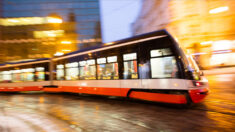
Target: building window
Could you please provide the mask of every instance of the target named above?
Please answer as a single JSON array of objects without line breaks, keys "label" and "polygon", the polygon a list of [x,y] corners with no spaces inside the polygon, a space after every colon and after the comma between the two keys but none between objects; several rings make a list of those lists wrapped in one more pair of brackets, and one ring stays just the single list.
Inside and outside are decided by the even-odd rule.
[{"label": "building window", "polygon": [[78,62],[74,62],[72,63],[68,63],[65,65],[66,69],[66,80],[78,80],[79,70],[78,66]]},{"label": "building window", "polygon": [[137,63],[137,59],[136,61],[137,57],[137,54],[135,53],[128,53],[130,54],[125,54],[123,55],[124,65],[124,71],[123,76],[124,74],[124,79],[136,79],[138,78]]},{"label": "building window", "polygon": [[151,50],[150,55],[151,53],[151,61],[150,59],[151,65],[151,74],[152,78],[167,78],[176,77],[176,74],[178,71],[176,64],[176,61],[174,56],[171,56],[172,54],[170,50],[170,49],[166,48],[168,49],[163,49]]}]

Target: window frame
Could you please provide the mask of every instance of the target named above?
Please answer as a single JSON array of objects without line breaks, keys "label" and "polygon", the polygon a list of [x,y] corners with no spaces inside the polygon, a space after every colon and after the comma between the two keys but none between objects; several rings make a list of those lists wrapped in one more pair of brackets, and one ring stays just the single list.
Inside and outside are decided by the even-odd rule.
[{"label": "window frame", "polygon": [[[99,64],[97,60],[97,62],[96,68],[97,72],[97,80],[119,80],[120,79],[119,74],[119,68],[118,59],[118,55],[110,55],[112,56],[103,57],[96,58],[98,59],[96,60],[100,59],[105,58],[105,63],[101,63]],[[117,63],[118,64],[118,68],[117,73],[118,71],[118,77],[117,75],[118,79],[114,79],[114,77],[110,76],[111,79],[99,79],[98,73],[98,69],[97,71],[99,65],[102,65],[104,64],[106,68],[106,65],[110,64],[114,64]],[[116,60],[111,62],[108,61],[108,58],[110,57],[116,57]]]},{"label": "window frame", "polygon": [[[64,68],[65,74],[64,73],[65,79],[64,81],[73,81],[80,80],[79,76],[80,78],[80,73],[79,62],[76,61],[72,62],[65,63],[64,67],[65,66]],[[77,68],[78,72],[77,79],[73,80],[67,80],[66,76],[67,78],[67,69],[71,69],[69,68]],[[67,64],[72,64],[73,63],[77,63],[77,66],[67,66]]]},{"label": "window frame", "polygon": [[[96,59],[92,58],[91,59],[83,60],[82,60],[78,62],[79,64],[79,80],[97,80],[97,70],[96,63]],[[81,76],[81,68],[86,67],[87,65],[88,67],[91,66],[95,66],[95,71],[96,69],[95,74],[95,79],[86,79],[86,74],[85,72],[85,76],[83,79]],[[86,62],[90,60],[94,60],[94,64],[89,64]],[[83,66],[81,66],[80,62],[85,62],[87,63]]]},{"label": "window frame", "polygon": [[[136,51],[132,52],[134,51],[131,52],[123,53],[122,56],[123,70],[122,75],[123,73],[122,78],[123,79],[125,80],[130,79],[132,80],[139,79],[139,75],[138,64],[138,51]],[[137,73],[136,71],[137,75],[137,78],[125,78],[124,74],[125,70],[125,62],[131,62],[132,61],[136,61],[136,67],[137,65],[136,69],[137,67]],[[124,55],[131,54],[132,54],[135,53],[136,54],[136,58],[134,59],[132,59],[124,60]]]}]

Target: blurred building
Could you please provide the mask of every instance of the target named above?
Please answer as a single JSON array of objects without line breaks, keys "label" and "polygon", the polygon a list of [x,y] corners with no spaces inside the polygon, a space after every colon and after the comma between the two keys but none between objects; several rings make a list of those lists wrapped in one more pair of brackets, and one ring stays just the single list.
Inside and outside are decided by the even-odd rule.
[{"label": "blurred building", "polygon": [[159,0],[155,1],[151,0],[142,0],[142,9],[140,12],[139,16],[133,25],[133,34],[139,34],[152,31],[161,29],[166,28],[172,33],[182,46],[186,49],[188,53],[192,54],[200,65],[205,68],[217,66],[235,66],[235,26],[232,24],[235,23],[235,1],[231,0]]},{"label": "blurred building", "polygon": [[0,0],[2,3],[3,10],[2,15],[2,17],[6,18],[25,17],[45,17],[51,14],[57,14],[62,17],[63,21],[65,22],[72,21],[76,22],[76,33],[79,34],[77,39],[78,44],[77,42],[78,49],[96,45],[101,43],[100,13],[99,0]]},{"label": "blurred building", "polygon": [[3,2],[0,0],[0,17],[2,17],[2,11],[3,13],[2,9],[3,10],[2,6],[3,8]]},{"label": "blurred building", "polygon": [[60,55],[71,52],[77,50],[77,43],[76,22],[63,22],[62,18],[49,16],[47,17],[30,17],[8,18],[0,18],[0,32],[1,36],[0,41],[0,61],[2,62],[7,61],[11,61],[24,59],[28,59],[47,58],[52,57],[56,55]]}]

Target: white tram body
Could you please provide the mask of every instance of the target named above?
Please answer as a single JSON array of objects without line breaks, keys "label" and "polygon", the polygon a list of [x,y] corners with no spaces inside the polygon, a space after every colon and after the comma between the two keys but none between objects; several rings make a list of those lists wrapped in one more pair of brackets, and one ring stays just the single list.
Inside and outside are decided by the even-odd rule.
[{"label": "white tram body", "polygon": [[122,40],[110,43],[107,43],[94,48],[75,52],[62,56],[49,59],[37,60],[30,62],[21,62],[13,64],[7,64],[0,66],[0,82],[0,91],[27,91],[38,90],[48,92],[64,92],[81,93],[101,95],[116,96],[126,97],[159,102],[180,104],[197,103],[201,101],[208,93],[208,84],[194,61],[190,56],[186,56],[179,46],[165,29],[154,32],[145,34]]}]

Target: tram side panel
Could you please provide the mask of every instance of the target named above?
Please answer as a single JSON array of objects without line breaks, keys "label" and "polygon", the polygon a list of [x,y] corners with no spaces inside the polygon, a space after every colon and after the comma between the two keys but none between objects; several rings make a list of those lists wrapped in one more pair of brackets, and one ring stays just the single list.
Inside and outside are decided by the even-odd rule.
[{"label": "tram side panel", "polygon": [[[181,65],[177,65],[177,55],[175,52],[174,44],[170,41],[169,37],[164,37],[166,38],[157,39],[149,41],[144,42],[139,44],[138,59],[138,67],[139,79],[141,79],[141,88],[134,88],[130,91],[128,96],[132,98],[140,99],[145,100],[159,102],[169,103],[186,104],[188,101],[185,94],[186,94],[187,89],[184,82],[182,78],[180,69]],[[165,63],[165,61],[168,62],[169,63]]]},{"label": "tram side panel", "polygon": [[48,77],[49,79],[49,73],[48,68],[49,64],[47,60],[43,61],[36,61],[25,63],[25,62],[8,65],[5,66],[0,68],[1,71],[0,76],[1,76],[0,91],[7,92],[27,91],[38,91],[42,90],[43,86],[49,84]]},{"label": "tram side panel", "polygon": [[[156,59],[151,57],[151,51],[158,51],[164,52],[165,49],[170,50],[172,49],[171,45],[167,44],[165,39],[161,41],[154,40],[144,43],[138,43],[130,45],[124,47],[120,47],[106,51],[101,51],[97,53],[92,53],[88,56],[84,55],[79,57],[76,59],[68,58],[63,60],[57,61],[56,67],[57,73],[61,74],[61,78],[59,75],[56,75],[57,80],[61,79],[61,81],[54,81],[54,84],[58,86],[57,92],[61,91],[66,92],[85,93],[90,94],[109,95],[116,96],[120,96],[143,99],[153,101],[173,103],[186,103],[186,98],[184,94],[180,95],[170,94],[167,92],[156,93],[158,89],[162,90],[186,90],[185,86],[181,86],[185,83],[172,82],[171,79],[155,79],[151,78],[151,69],[156,68],[151,66],[151,59]],[[99,63],[97,59],[106,57],[110,56],[117,56],[119,76],[118,75],[118,80],[95,80],[98,79],[103,79],[96,75],[95,79],[90,80],[66,81],[67,78],[66,75],[67,74],[66,65],[73,63],[76,61],[80,63],[86,61],[88,64],[89,58],[95,60],[96,66],[96,74],[99,74],[97,70]],[[82,79],[82,68],[78,68],[80,73],[79,78],[77,79]],[[177,77],[175,74],[167,78]],[[175,57],[168,53],[165,57],[171,56]],[[161,59],[163,55],[155,57]],[[83,68],[84,66],[79,65]]]},{"label": "tram side panel", "polygon": [[[57,75],[54,84],[59,86],[55,91],[82,93],[117,96],[121,96],[152,101],[170,103],[185,104],[190,102],[197,103],[201,101],[206,95],[202,95],[207,92],[206,85],[196,86],[191,86],[195,79],[186,77],[185,72],[189,64],[184,64],[182,57],[177,48],[177,44],[173,42],[169,36],[158,39],[155,39],[142,42],[137,41],[136,43],[129,45],[122,46],[96,52],[91,52],[73,57],[68,57],[64,59],[59,59],[56,63],[55,67]],[[102,71],[109,64],[113,64],[118,65],[118,76],[112,76],[110,79],[110,73],[107,74]],[[73,81],[69,72],[70,68],[76,68],[79,72]],[[115,62],[109,62],[108,59],[114,56],[118,57]],[[74,67],[70,67],[72,63],[77,65]],[[53,91],[52,89],[48,89],[48,91]],[[89,73],[94,72],[93,75]],[[86,69],[93,69],[94,70],[88,70]],[[102,77],[100,74],[102,72]]]},{"label": "tram side panel", "polygon": [[49,85],[49,81],[42,81],[40,82],[23,82],[7,83],[1,83],[0,86],[0,92],[14,92],[29,91],[40,91],[42,90],[44,85]]}]

